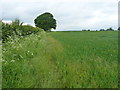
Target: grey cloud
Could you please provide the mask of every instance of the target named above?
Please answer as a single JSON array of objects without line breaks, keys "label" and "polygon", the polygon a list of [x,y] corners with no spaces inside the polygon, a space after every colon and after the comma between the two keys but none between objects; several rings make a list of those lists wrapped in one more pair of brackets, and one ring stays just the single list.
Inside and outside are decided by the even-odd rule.
[{"label": "grey cloud", "polygon": [[18,18],[24,22],[34,25],[34,21],[33,21],[36,17],[37,16],[45,12],[50,12],[54,15],[58,25],[57,29],[59,30],[64,29],[81,29],[88,28],[95,29],[106,28],[110,26],[114,27],[116,30],[117,26],[116,17],[112,17],[114,18],[112,20],[111,17],[117,15],[117,0],[111,0],[107,1],[103,0],[66,0],[13,0],[7,1],[9,0],[4,0],[2,4],[3,15],[2,18],[6,20],[12,20],[16,18]]}]

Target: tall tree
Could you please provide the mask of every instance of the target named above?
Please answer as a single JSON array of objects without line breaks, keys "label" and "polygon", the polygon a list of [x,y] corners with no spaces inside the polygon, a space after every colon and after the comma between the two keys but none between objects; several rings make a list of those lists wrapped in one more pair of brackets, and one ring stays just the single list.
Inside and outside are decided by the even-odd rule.
[{"label": "tall tree", "polygon": [[44,13],[40,15],[34,20],[35,26],[39,27],[45,30],[45,31],[49,31],[53,28],[54,29],[56,29],[56,20],[54,19],[52,14],[48,12]]}]

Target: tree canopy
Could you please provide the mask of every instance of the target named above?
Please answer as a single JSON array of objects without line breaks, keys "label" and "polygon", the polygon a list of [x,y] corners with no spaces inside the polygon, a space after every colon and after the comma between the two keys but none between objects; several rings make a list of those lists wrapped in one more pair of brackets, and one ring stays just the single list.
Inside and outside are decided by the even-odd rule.
[{"label": "tree canopy", "polygon": [[34,20],[35,26],[39,27],[45,30],[46,31],[50,31],[52,29],[56,29],[56,20],[54,19],[52,14],[48,12],[46,12],[40,15]]}]

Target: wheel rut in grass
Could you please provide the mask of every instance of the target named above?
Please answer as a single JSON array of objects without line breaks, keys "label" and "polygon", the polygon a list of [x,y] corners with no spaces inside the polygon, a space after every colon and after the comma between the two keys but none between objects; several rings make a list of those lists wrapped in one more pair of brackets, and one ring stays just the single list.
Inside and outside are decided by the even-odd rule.
[{"label": "wheel rut in grass", "polygon": [[45,87],[51,88],[49,87],[54,88],[63,87],[62,85],[62,81],[60,79],[63,75],[61,67],[60,69],[59,61],[61,61],[57,59],[60,59],[61,56],[63,51],[64,51],[64,49],[60,42],[56,40],[52,37],[51,36],[47,36],[47,37],[44,50],[42,56],[37,55],[39,56],[35,58],[39,59],[38,58],[40,59],[38,63],[39,63],[39,67],[38,68],[40,69],[38,75],[39,73],[38,77],[39,75],[38,81],[36,83],[35,87],[38,88],[45,88],[43,87],[47,88]]},{"label": "wheel rut in grass", "polygon": [[63,54],[61,53],[65,50],[64,49],[61,43],[53,38],[53,37],[48,36],[48,40],[46,50],[47,51],[47,55],[50,56],[52,61],[55,62],[56,62],[57,58],[57,56],[58,58],[60,54]]}]

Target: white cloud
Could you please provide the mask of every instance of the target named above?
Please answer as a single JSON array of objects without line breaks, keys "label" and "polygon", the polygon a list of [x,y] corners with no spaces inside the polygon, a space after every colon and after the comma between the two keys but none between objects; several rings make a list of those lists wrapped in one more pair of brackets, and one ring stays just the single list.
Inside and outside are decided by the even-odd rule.
[{"label": "white cloud", "polygon": [[113,28],[117,29],[117,25],[118,19],[117,21],[118,11],[118,0],[2,0],[2,8],[3,14],[2,18],[5,20],[12,20],[16,18],[19,18],[21,21],[34,25],[34,21],[33,21],[36,17],[37,16],[45,12],[50,12],[54,15],[58,25],[57,24],[57,29],[60,30],[79,29],[96,29],[113,27]]}]

